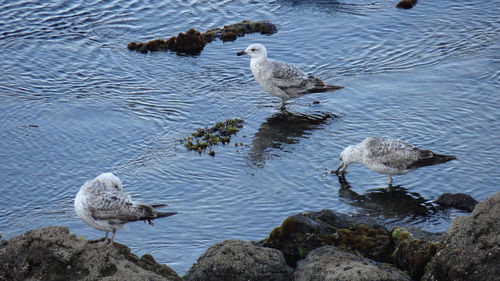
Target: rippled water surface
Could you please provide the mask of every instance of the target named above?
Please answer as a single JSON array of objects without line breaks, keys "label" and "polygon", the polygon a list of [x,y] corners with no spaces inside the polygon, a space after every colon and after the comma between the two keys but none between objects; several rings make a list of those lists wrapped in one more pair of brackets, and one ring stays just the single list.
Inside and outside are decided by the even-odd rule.
[{"label": "rippled water surface", "polygon": [[[444,192],[463,192],[482,200],[499,191],[500,170],[500,9],[495,1],[420,1],[412,10],[397,10],[393,1],[7,1],[0,2],[0,176],[0,234],[7,239],[31,229],[52,225],[66,225],[75,235],[96,240],[104,235],[79,221],[73,209],[73,199],[81,185],[104,171],[112,171],[122,179],[126,191],[141,202],[168,202],[168,211],[179,211],[178,215],[157,221],[154,227],[141,223],[133,223],[117,234],[117,241],[130,246],[137,255],[149,253],[182,275],[211,244],[228,239],[261,240],[288,216],[297,212],[327,208],[348,213],[369,213],[391,224],[414,225],[430,231],[444,231],[453,217],[465,214],[455,210],[436,210],[431,202]],[[358,165],[351,166],[347,178],[352,190],[342,189],[337,177],[329,173],[338,166],[338,155],[345,146],[356,143],[371,135],[383,135],[405,139],[419,146],[457,156],[457,160],[439,166],[427,167],[394,179],[401,187],[391,194],[384,190],[387,178]],[[270,58],[291,62],[332,84],[346,86],[338,92],[313,94],[288,102],[288,112],[279,113],[279,100],[265,93],[254,80],[249,69],[249,57],[236,57],[236,52],[255,42],[266,44]],[[244,20],[269,20],[279,25],[278,33],[268,36],[252,34],[228,43],[217,41],[208,44],[199,56],[181,56],[168,52],[144,54],[130,51],[125,46],[130,42],[169,37],[193,27],[202,31]],[[197,129],[233,117],[242,118],[246,123],[229,145],[215,147],[215,157],[186,150],[178,141]]]}]

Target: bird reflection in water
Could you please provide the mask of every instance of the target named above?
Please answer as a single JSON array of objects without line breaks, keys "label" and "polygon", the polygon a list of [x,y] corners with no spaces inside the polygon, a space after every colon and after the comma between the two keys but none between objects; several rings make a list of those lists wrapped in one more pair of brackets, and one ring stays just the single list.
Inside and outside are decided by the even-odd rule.
[{"label": "bird reflection in water", "polygon": [[300,139],[310,134],[311,131],[316,129],[326,122],[331,119],[337,118],[337,116],[331,113],[316,112],[312,114],[296,113],[292,113],[283,109],[268,118],[263,122],[253,138],[252,145],[249,155],[250,159],[254,165],[263,167],[266,160],[273,156],[273,148],[281,150],[285,150],[285,145],[298,143]]},{"label": "bird reflection in water", "polygon": [[391,188],[378,188],[369,190],[365,195],[359,194],[352,189],[351,186],[344,176],[338,176],[340,187],[338,193],[340,198],[344,198],[345,202],[357,208],[361,208],[365,212],[371,215],[380,216],[384,218],[398,221],[405,220],[417,223],[437,213],[437,208],[430,203],[418,193],[414,192],[408,192],[407,189],[399,185]]}]

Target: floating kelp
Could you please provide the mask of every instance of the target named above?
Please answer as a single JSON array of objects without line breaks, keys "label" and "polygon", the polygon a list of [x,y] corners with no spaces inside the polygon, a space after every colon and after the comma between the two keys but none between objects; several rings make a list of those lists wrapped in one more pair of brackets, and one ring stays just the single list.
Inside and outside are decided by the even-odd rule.
[{"label": "floating kelp", "polygon": [[401,0],[396,6],[397,8],[406,9],[411,9],[417,2],[417,0]]},{"label": "floating kelp", "polygon": [[230,143],[231,136],[237,133],[239,129],[243,127],[243,120],[236,118],[231,118],[233,119],[228,119],[222,122],[217,122],[214,126],[198,129],[189,136],[185,138],[180,140],[184,145],[187,149],[196,151],[201,154],[202,151],[209,149],[209,155],[214,156],[215,152],[212,147],[220,143],[224,145]]},{"label": "floating kelp", "polygon": [[174,51],[180,54],[196,55],[202,51],[206,44],[218,38],[225,42],[228,41],[233,41],[242,36],[249,33],[254,33],[258,32],[262,34],[272,34],[277,32],[277,26],[268,21],[252,21],[244,20],[244,21],[219,28],[210,29],[204,33],[202,33],[193,28],[189,29],[186,33],[180,32],[177,36],[173,36],[167,40],[161,39],[156,39],[146,42],[132,42],[127,45],[129,50],[135,50],[146,54],[149,51],[165,51],[169,50]]}]

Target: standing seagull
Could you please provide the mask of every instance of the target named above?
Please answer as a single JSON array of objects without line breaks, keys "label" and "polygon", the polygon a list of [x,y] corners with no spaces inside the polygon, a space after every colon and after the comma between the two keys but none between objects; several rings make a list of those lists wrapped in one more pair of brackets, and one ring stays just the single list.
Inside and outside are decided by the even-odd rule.
[{"label": "standing seagull", "polygon": [[405,174],[421,167],[444,163],[457,158],[454,156],[437,154],[429,150],[423,150],[405,141],[386,137],[369,137],[358,144],[348,146],[340,155],[341,164],[335,172],[337,175],[342,167],[342,175],[346,173],[347,167],[352,163],[361,163],[370,169],[379,173],[388,174],[388,183],[391,188],[392,184],[392,175],[396,175]]},{"label": "standing seagull", "polygon": [[281,98],[281,109],[285,109],[285,101],[289,99],[297,97],[304,94],[320,92],[328,92],[338,90],[344,88],[341,86],[334,86],[328,85],[320,79],[305,73],[300,69],[292,65],[282,62],[267,59],[267,52],[265,46],[261,44],[252,44],[243,51],[236,53],[239,56],[246,54],[251,57],[250,66],[253,74],[256,80],[261,86],[265,90],[274,96]]},{"label": "standing seagull", "polygon": [[113,244],[116,230],[123,228],[125,223],[130,222],[143,220],[153,226],[152,220],[177,214],[176,212],[160,212],[156,209],[167,206],[166,204],[149,205],[142,203],[132,201],[128,194],[123,193],[122,182],[118,177],[111,173],[103,173],[94,179],[85,183],[80,189],[74,200],[75,210],[80,219],[90,226],[99,230],[106,231],[105,243],[108,243],[108,233],[112,231],[112,236],[109,244]]}]

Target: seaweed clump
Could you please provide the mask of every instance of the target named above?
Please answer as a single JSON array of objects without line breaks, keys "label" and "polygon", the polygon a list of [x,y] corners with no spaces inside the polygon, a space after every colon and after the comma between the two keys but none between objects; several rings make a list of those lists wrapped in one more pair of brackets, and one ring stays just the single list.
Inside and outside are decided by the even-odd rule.
[{"label": "seaweed clump", "polygon": [[214,126],[198,129],[189,136],[185,138],[180,140],[184,145],[187,149],[196,151],[201,154],[205,150],[209,149],[209,155],[214,156],[215,152],[212,147],[220,143],[224,145],[230,143],[231,136],[237,133],[239,129],[243,127],[243,120],[236,118],[231,118],[233,119],[228,119],[222,122],[217,122]]},{"label": "seaweed clump", "polygon": [[395,251],[392,254],[393,263],[401,269],[408,271],[413,280],[420,280],[425,272],[425,268],[437,251],[440,243],[418,238],[414,238],[411,233],[403,229],[395,227],[391,231],[391,235],[396,245]]},{"label": "seaweed clump", "polygon": [[170,50],[178,53],[191,55],[195,55],[200,53],[203,49],[207,42],[199,31],[193,28],[191,28],[185,33],[180,32],[177,36],[173,36],[167,40],[160,39],[156,39],[146,42],[140,43],[132,42],[128,44],[128,50],[135,50],[144,53],[151,51]]},{"label": "seaweed clump", "polygon": [[411,9],[417,2],[417,0],[400,0],[396,6],[397,8],[404,9]]},{"label": "seaweed clump", "polygon": [[333,243],[336,247],[347,250],[359,253],[363,256],[380,262],[391,262],[391,254],[394,249],[394,245],[389,234],[382,228],[375,228],[362,224],[360,224],[352,228],[346,229],[339,229],[337,232],[337,236]]},{"label": "seaweed clump", "polygon": [[268,21],[253,21],[245,20],[238,23],[227,25],[222,28],[216,28],[206,31],[203,35],[206,41],[210,42],[218,38],[224,42],[229,41],[236,41],[237,37],[241,37],[247,34],[253,33],[257,33],[268,35],[278,32],[276,25]]},{"label": "seaweed clump", "polygon": [[176,52],[177,54],[196,55],[200,53],[204,48],[206,44],[218,38],[224,42],[237,40],[237,38],[249,33],[254,33],[258,32],[262,34],[272,34],[277,32],[277,26],[268,21],[251,21],[245,20],[238,23],[228,25],[221,28],[217,28],[211,29],[203,33],[193,28],[189,29],[186,33],[181,32],[176,36],[171,36],[168,40],[160,39],[156,39],[146,42],[132,42],[127,45],[128,49],[138,51],[142,53],[146,53],[149,51],[166,51],[170,50]]}]

